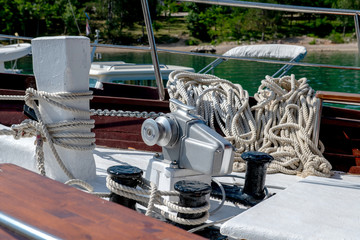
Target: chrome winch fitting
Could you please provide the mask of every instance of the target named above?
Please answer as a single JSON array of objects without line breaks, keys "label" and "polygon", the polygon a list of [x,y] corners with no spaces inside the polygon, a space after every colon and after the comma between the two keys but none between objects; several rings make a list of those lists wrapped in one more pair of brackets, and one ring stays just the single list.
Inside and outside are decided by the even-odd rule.
[{"label": "chrome winch fitting", "polygon": [[203,120],[198,116],[194,114],[196,108],[184,104],[178,100],[174,99],[169,100],[178,107],[176,111],[154,119],[147,119],[142,126],[141,133],[143,140],[146,144],[151,146],[156,144],[162,147],[162,155],[163,159],[171,161],[173,165],[178,165],[176,167],[194,170],[207,175],[216,176],[227,174],[232,171],[234,152],[233,148],[230,142],[226,140],[214,130],[207,126]]}]

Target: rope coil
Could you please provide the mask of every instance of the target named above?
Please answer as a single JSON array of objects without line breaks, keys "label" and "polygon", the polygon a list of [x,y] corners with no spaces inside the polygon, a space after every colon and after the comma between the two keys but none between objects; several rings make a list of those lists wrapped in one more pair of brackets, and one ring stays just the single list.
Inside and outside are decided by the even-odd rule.
[{"label": "rope coil", "polygon": [[257,135],[258,137],[258,151],[262,151],[270,154],[274,157],[274,161],[269,165],[268,172],[271,173],[282,172],[288,174],[297,174],[303,176],[312,175],[326,177],[331,176],[331,164],[323,157],[324,147],[320,140],[318,148],[313,140],[313,133],[315,122],[315,115],[318,111],[317,104],[318,99],[315,96],[315,91],[308,85],[306,77],[296,80],[294,75],[279,78],[272,78],[268,76],[262,81],[258,91],[254,96],[258,104],[252,107],[255,112],[255,117],[258,127]]},{"label": "rope coil", "polygon": [[[206,74],[199,74],[181,71],[174,71],[169,75],[169,79],[167,86],[170,98],[174,98],[179,100],[188,105],[196,107],[196,113],[203,118],[207,125],[214,129],[219,127],[223,135],[237,148],[239,152],[255,150],[256,132],[256,123],[250,109],[248,92],[242,88],[240,84],[234,84],[227,80],[221,79],[215,76]],[[171,111],[175,111],[175,106],[170,104]]]},{"label": "rope coil", "polygon": [[[197,112],[212,129],[220,128],[221,132],[236,148],[233,171],[244,171],[247,163],[239,156],[246,151],[260,151],[268,153],[276,159],[269,166],[268,173],[282,172],[281,173],[305,176],[310,175],[329,177],[331,173],[331,164],[323,157],[324,145],[319,141],[319,149],[313,141],[313,131],[315,115],[318,111],[317,106],[317,100],[314,90],[308,85],[306,77],[296,80],[294,75],[277,78],[272,78],[268,76],[262,81],[258,91],[254,97],[258,104],[250,108],[249,103],[249,94],[238,84],[234,84],[229,81],[207,74],[198,74],[181,71],[174,71],[169,76],[169,80],[167,84],[169,96],[177,99],[186,104],[196,107]],[[171,111],[175,110],[174,106],[170,106]]]}]

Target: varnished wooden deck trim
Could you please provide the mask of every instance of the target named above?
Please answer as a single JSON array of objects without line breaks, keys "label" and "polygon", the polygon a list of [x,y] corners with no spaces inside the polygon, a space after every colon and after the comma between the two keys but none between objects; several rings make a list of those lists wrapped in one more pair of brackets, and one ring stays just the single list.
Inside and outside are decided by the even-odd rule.
[{"label": "varnished wooden deck trim", "polygon": [[350,93],[335,92],[325,91],[318,91],[315,96],[323,100],[337,101],[353,103],[360,103],[360,94]]},{"label": "varnished wooden deck trim", "polygon": [[[0,164],[0,211],[17,219],[42,230],[52,235],[65,239],[202,239],[201,237],[187,232],[179,228],[173,226],[145,216],[134,211],[108,201],[100,199],[96,197],[76,189],[11,164]],[[19,236],[10,234],[7,230],[0,228],[0,239],[18,239]]]}]

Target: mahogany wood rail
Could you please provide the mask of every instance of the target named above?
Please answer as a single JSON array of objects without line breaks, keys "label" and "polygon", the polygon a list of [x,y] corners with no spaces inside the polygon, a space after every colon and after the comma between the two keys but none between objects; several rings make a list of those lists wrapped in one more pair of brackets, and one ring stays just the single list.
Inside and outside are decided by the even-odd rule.
[{"label": "mahogany wood rail", "polygon": [[360,105],[360,94],[350,93],[335,92],[323,91],[317,91],[316,93],[316,97],[320,99],[320,101],[318,101],[318,114],[316,114],[315,119],[315,124],[313,134],[313,139],[316,145],[318,144],[320,131],[320,127],[322,111],[322,104],[325,100],[325,102],[329,102],[345,104],[349,104]]},{"label": "mahogany wood rail", "polygon": [[[119,205],[96,197],[89,194],[11,164],[0,164],[0,211],[7,215],[26,223],[51,235],[64,239],[180,239],[204,239],[199,236],[189,233],[181,229],[171,225],[143,215]],[[5,228],[0,227],[0,239],[24,239],[19,235],[12,232]]]},{"label": "mahogany wood rail", "polygon": [[325,91],[320,91],[316,92],[316,97],[321,99],[324,101],[334,101],[348,103],[360,103],[360,94],[352,93],[333,92]]}]

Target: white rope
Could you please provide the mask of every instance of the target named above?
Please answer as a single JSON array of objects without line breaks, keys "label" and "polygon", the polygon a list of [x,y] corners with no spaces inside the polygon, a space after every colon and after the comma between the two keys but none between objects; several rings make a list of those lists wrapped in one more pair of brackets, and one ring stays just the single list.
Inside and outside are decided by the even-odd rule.
[{"label": "white rope", "polygon": [[[169,76],[167,86],[170,98],[174,98],[179,100],[188,105],[196,107],[197,114],[201,116],[212,129],[220,128],[222,134],[241,152],[255,150],[256,132],[256,123],[251,112],[249,104],[249,97],[248,92],[242,89],[241,85],[232,83],[227,80],[221,79],[215,76],[206,74],[199,74],[182,71],[174,71]],[[175,111],[175,106],[170,104],[171,111]]]},{"label": "white rope", "polygon": [[[208,211],[210,207],[209,202],[205,206],[192,208],[188,207],[182,207],[178,205],[174,202],[169,201],[163,198],[163,196],[179,196],[179,193],[175,191],[162,191],[158,190],[155,184],[143,178],[142,179],[139,185],[140,188],[133,188],[114,182],[109,175],[106,180],[106,185],[108,189],[112,192],[121,196],[135,200],[146,205],[147,206],[147,210],[145,215],[151,216],[153,212],[157,212],[166,218],[177,223],[185,225],[198,225],[204,223],[209,217]],[[197,213],[204,213],[203,217],[196,219],[186,219],[178,217],[171,213],[160,208],[160,206],[166,206],[167,208],[176,212],[192,214]]]},{"label": "white rope", "polygon": [[[248,93],[241,88],[241,86],[215,76],[204,74],[197,74],[181,71],[175,71],[170,74],[167,86],[170,98],[175,98],[186,104],[196,107],[197,112],[212,129],[220,128],[221,132],[236,148],[233,171],[245,171],[246,163],[241,157],[241,153],[251,150],[266,152],[272,155],[275,159],[269,166],[268,173],[281,172],[287,174],[297,174],[303,176],[311,175],[329,177],[331,173],[331,165],[322,155],[324,148],[320,141],[318,149],[312,139],[315,116],[318,112],[314,90],[308,84],[305,78],[296,80],[294,75],[278,78],[272,78],[268,76],[263,80],[255,97],[257,104],[250,109]],[[175,110],[175,106],[170,105],[171,112]]]},{"label": "white rope", "polygon": [[0,135],[11,135],[16,139],[23,137],[30,137],[37,136],[36,145],[36,156],[38,169],[41,174],[45,176],[44,157],[42,146],[44,138],[46,140],[57,162],[66,175],[71,179],[74,179],[73,174],[67,169],[59,155],[54,145],[58,145],[65,148],[81,151],[90,150],[95,148],[95,134],[88,131],[90,129],[94,127],[94,120],[76,120],[57,122],[58,123],[45,124],[42,119],[40,112],[35,100],[45,101],[50,104],[65,110],[80,113],[90,113],[88,111],[73,107],[68,106],[58,101],[62,101],[65,102],[71,100],[88,99],[92,98],[92,91],[73,93],[62,92],[54,93],[48,93],[30,88],[25,91],[25,96],[0,95],[0,100],[24,100],[26,104],[34,110],[38,121],[35,121],[27,119],[19,124],[12,125],[10,130],[0,130]]},{"label": "white rope", "polygon": [[308,85],[306,77],[296,80],[294,75],[279,78],[272,78],[268,76],[262,81],[258,91],[254,96],[258,104],[251,109],[255,111],[255,117],[258,128],[257,134],[258,138],[257,143],[258,151],[269,153],[274,157],[274,161],[269,165],[268,172],[273,173],[280,172],[288,174],[297,174],[303,176],[312,175],[325,177],[329,177],[331,173],[331,165],[322,155],[324,149],[323,144],[319,142],[320,150],[313,140],[313,130],[315,123],[315,116],[318,112],[317,105],[318,100],[315,96],[315,91]]}]

